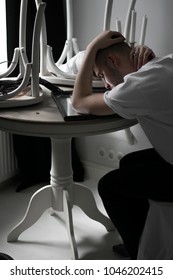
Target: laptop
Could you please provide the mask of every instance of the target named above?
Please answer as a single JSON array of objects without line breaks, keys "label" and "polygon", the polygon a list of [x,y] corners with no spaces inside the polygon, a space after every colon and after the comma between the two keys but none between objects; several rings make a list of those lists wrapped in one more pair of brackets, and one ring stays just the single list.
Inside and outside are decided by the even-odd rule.
[{"label": "laptop", "polygon": [[75,111],[72,106],[71,101],[72,89],[68,88],[70,89],[61,90],[61,92],[57,92],[53,91],[52,93],[52,97],[61,113],[62,116],[65,121],[73,121],[88,120],[112,118],[116,116],[116,114],[99,116],[95,115],[87,114],[80,114]]}]

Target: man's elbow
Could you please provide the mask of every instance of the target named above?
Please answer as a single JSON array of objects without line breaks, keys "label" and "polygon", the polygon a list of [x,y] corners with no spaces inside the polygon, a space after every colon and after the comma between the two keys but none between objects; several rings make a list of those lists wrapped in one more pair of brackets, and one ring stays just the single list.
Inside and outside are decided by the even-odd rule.
[{"label": "man's elbow", "polygon": [[79,113],[82,114],[90,114],[90,112],[91,111],[87,110],[86,106],[84,106],[84,104],[83,100],[74,98],[72,96],[71,103],[71,104],[74,110]]},{"label": "man's elbow", "polygon": [[76,99],[75,97],[74,99],[72,94],[71,100],[71,104],[74,110],[77,111],[78,111],[79,107],[78,109],[79,106],[79,103]]}]

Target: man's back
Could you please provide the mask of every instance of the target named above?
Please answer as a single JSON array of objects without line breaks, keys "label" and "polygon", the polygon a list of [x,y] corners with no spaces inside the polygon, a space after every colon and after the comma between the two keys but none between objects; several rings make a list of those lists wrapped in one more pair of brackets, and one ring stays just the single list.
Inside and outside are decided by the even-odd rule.
[{"label": "man's back", "polygon": [[105,101],[108,106],[125,118],[136,118],[141,125],[151,143],[163,158],[167,161],[173,164],[173,151],[172,147],[173,139],[173,63],[172,54],[163,58],[155,58],[149,62],[136,72],[129,74],[124,77],[124,83],[119,85],[109,92],[105,93]]}]

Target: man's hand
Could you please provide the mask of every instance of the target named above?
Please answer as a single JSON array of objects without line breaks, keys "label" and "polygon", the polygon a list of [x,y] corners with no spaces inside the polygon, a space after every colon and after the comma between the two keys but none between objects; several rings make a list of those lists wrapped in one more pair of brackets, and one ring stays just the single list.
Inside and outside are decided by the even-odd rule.
[{"label": "man's hand", "polygon": [[140,45],[142,46],[137,46],[133,48],[130,54],[130,58],[132,63],[134,63],[135,68],[138,70],[145,64],[154,58],[155,56],[154,52],[152,51],[153,50],[144,45]]},{"label": "man's hand", "polygon": [[124,41],[125,39],[121,33],[114,31],[103,31],[103,32],[93,39],[88,46],[87,49],[94,48],[95,48],[96,51],[100,49],[103,49],[115,44],[119,43]]}]

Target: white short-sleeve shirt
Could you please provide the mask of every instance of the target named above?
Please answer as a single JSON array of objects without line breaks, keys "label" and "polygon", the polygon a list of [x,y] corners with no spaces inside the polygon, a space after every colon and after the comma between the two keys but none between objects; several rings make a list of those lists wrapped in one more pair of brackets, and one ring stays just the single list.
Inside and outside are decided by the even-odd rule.
[{"label": "white short-sleeve shirt", "polygon": [[153,146],[162,157],[171,164],[173,164],[173,54],[162,58],[155,58],[149,62],[136,72],[130,73],[124,77],[124,82],[109,91],[105,92],[104,97],[105,103],[116,113],[125,118],[130,119],[136,118]]}]

